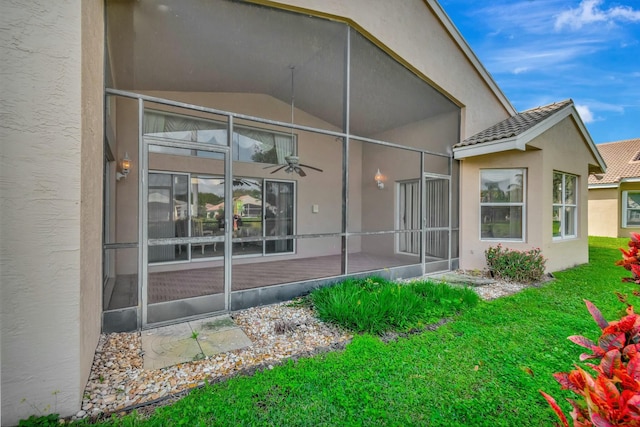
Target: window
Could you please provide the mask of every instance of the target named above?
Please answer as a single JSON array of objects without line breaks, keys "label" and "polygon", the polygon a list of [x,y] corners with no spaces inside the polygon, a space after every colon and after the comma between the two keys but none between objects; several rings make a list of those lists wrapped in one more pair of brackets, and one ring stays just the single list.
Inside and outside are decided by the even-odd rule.
[{"label": "window", "polygon": [[554,172],[553,177],[553,225],[552,230],[554,239],[558,239],[573,238],[577,237],[577,187],[578,180],[577,176],[559,172]]},{"label": "window", "polygon": [[623,227],[640,227],[640,191],[623,191],[622,206],[622,221]]},{"label": "window", "polygon": [[[150,110],[145,110],[144,121],[144,136],[217,145],[227,145],[227,124],[222,122]],[[286,164],[285,157],[296,152],[296,135],[245,126],[237,125],[233,128],[234,161],[279,164]],[[184,150],[177,148],[164,147],[152,145],[150,151],[168,154],[184,155]],[[204,151],[198,151],[196,155],[213,158],[221,158],[220,154]]]},{"label": "window", "polygon": [[480,223],[480,237],[484,240],[509,240],[524,241],[524,216],[526,181],[526,169],[488,169],[480,171],[481,177],[480,204],[481,208]]}]

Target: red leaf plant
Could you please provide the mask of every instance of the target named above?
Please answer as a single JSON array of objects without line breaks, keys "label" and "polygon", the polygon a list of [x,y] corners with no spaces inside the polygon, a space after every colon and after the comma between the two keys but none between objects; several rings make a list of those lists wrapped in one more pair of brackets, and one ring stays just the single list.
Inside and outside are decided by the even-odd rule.
[{"label": "red leaf plant", "polygon": [[622,279],[623,282],[632,282],[640,285],[640,234],[635,232],[630,232],[631,238],[628,244],[630,249],[628,251],[622,248],[620,250],[623,256],[623,260],[616,261],[616,265],[622,266],[627,270],[633,272],[633,277],[627,277]]},{"label": "red leaf plant", "polygon": [[[578,401],[567,399],[573,408],[571,415],[574,427],[582,427],[593,426],[597,427],[620,426],[640,427],[640,316],[634,313],[633,306],[628,306],[624,317],[617,321],[607,322],[597,308],[590,302],[585,300],[588,310],[603,332],[596,343],[582,336],[572,336],[568,339],[592,352],[580,355],[580,360],[599,359],[599,364],[586,363],[596,373],[592,375],[576,364],[576,369],[568,373],[561,372],[553,375],[563,389],[569,390],[581,397]],[[549,395],[540,391],[560,419],[563,426],[569,427],[568,420],[555,400]]]}]

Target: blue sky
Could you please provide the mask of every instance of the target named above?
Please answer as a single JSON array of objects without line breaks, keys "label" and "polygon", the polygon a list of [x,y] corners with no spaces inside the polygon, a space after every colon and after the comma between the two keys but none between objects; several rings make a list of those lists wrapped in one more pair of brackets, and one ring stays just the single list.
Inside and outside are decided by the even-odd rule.
[{"label": "blue sky", "polygon": [[441,5],[489,72],[518,111],[572,98],[595,143],[599,143],[640,137],[640,0],[607,1],[603,0],[440,0]]}]

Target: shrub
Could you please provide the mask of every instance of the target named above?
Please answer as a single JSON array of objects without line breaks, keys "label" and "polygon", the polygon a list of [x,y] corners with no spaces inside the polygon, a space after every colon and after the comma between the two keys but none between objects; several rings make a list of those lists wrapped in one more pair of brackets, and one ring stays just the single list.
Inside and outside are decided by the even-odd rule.
[{"label": "shrub", "polygon": [[541,250],[538,247],[527,251],[520,251],[503,248],[501,244],[496,245],[498,246],[488,248],[485,252],[487,264],[493,276],[499,278],[526,283],[539,281],[544,275],[546,260],[541,254]]},{"label": "shrub", "polygon": [[640,233],[631,232],[631,238],[628,244],[630,249],[627,251],[622,248],[619,248],[623,255],[623,259],[616,262],[616,265],[622,266],[627,270],[633,272],[633,277],[627,277],[622,279],[623,282],[632,282],[640,285],[640,256],[639,252],[640,248]]}]

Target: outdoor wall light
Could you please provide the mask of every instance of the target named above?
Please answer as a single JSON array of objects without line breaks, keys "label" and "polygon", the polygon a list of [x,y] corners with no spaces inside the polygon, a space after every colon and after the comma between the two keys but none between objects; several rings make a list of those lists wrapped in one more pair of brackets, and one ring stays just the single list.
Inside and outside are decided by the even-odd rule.
[{"label": "outdoor wall light", "polygon": [[126,178],[130,171],[131,167],[131,161],[128,155],[128,152],[126,152],[124,158],[122,159],[120,163],[120,167],[121,171],[116,173],[116,180],[118,181],[122,178]]},{"label": "outdoor wall light", "polygon": [[382,182],[383,176],[378,168],[376,173],[374,177],[375,182],[377,183],[378,189],[383,189],[384,187],[384,183]]}]

